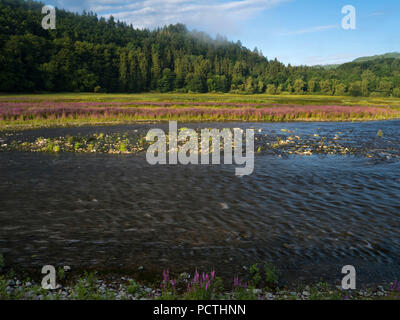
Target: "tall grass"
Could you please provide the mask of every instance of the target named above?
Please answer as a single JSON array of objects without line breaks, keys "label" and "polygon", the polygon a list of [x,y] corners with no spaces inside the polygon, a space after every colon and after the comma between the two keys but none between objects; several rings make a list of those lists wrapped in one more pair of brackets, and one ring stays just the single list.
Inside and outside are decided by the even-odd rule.
[{"label": "tall grass", "polygon": [[[172,95],[110,95],[96,101],[92,99],[97,95],[52,95],[24,96],[18,97],[6,96],[0,97],[0,126],[26,125],[41,126],[67,124],[117,122],[129,122],[142,120],[159,121],[177,120],[182,121],[254,121],[273,122],[296,121],[328,121],[379,120],[400,118],[400,109],[392,106],[355,105],[321,104],[304,105],[304,101],[309,101],[309,97],[302,99],[298,98],[297,104],[280,104],[269,96],[264,100],[255,101],[250,97],[242,101],[232,101],[236,99],[234,95],[206,95],[211,101],[201,101],[205,98],[201,95],[178,95],[179,99]],[[164,101],[155,101],[163,96]],[[221,96],[226,97],[223,101]],[[182,101],[183,97],[187,101]],[[175,97],[175,101],[170,100]]]}]

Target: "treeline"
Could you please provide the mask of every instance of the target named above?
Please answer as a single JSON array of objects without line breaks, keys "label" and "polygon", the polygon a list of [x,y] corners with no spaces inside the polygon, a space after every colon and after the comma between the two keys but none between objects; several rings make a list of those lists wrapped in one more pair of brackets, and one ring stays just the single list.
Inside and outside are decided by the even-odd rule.
[{"label": "treeline", "polygon": [[328,70],[322,67],[286,66],[276,60],[267,60],[259,50],[248,50],[239,42],[230,42],[220,35],[214,39],[201,32],[188,31],[184,25],[179,24],[153,30],[141,30],[113,19],[98,18],[92,11],[77,14],[57,9],[57,28],[53,30],[44,30],[41,25],[43,17],[41,10],[44,4],[29,0],[0,0],[0,92],[60,92],[64,91],[85,92],[143,92],[150,91],[171,92],[223,92],[279,94],[283,92],[301,94],[315,94],[365,96],[400,96],[400,59],[383,59],[358,63],[348,63],[337,68]]}]

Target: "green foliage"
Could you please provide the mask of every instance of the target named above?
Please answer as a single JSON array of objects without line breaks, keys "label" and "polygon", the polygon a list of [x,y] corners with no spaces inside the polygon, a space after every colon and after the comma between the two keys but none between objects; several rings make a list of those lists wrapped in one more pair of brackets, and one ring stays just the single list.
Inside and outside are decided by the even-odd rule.
[{"label": "green foliage", "polygon": [[114,294],[111,292],[107,292],[107,291],[103,293],[98,291],[97,284],[97,278],[95,273],[89,273],[85,272],[84,277],[78,280],[78,283],[74,286],[73,291],[73,299],[80,300],[109,300],[114,298]]},{"label": "green foliage", "polygon": [[51,153],[51,152],[55,152],[54,151],[55,146],[54,146],[53,142],[49,142],[47,147],[47,151]]},{"label": "green foliage", "polygon": [[365,62],[382,59],[387,58],[391,58],[400,59],[400,53],[394,52],[392,53],[390,53],[379,55],[365,57],[361,57],[354,60],[354,62]]},{"label": "green foliage", "polygon": [[74,146],[75,151],[76,150],[79,150],[82,146],[83,145],[79,142],[76,142]]},{"label": "green foliage", "polygon": [[57,271],[57,279],[61,280],[61,281],[65,279],[66,276],[65,271],[63,267],[59,267]]},{"label": "green foliage", "polygon": [[223,283],[221,278],[217,277],[212,281],[211,280],[210,286],[206,288],[205,286],[199,283],[193,284],[192,283],[191,289],[187,291],[184,295],[184,299],[187,300],[211,300],[222,293],[223,289]]},{"label": "green foliage", "polygon": [[305,84],[303,80],[299,79],[296,79],[294,85],[294,89],[296,94],[303,94],[305,90]]},{"label": "green foliage", "polygon": [[279,278],[279,274],[278,269],[271,263],[267,263],[264,268],[265,276],[266,281],[268,286],[275,286],[277,283]]},{"label": "green foliage", "polygon": [[234,290],[233,298],[236,300],[257,300],[258,298],[257,294],[255,292],[255,288],[251,286],[249,287],[239,287]]},{"label": "green foliage", "polygon": [[320,81],[320,89],[321,93],[323,93],[331,95],[332,93],[332,88],[331,81],[329,80],[324,80]]},{"label": "green foliage", "polygon": [[140,285],[135,282],[136,281],[131,280],[130,279],[129,284],[127,288],[127,292],[132,295],[138,294],[140,291]]},{"label": "green foliage", "polygon": [[0,253],[0,271],[5,267],[5,263],[4,258],[2,253]]},{"label": "green foliage", "polygon": [[174,88],[175,77],[176,77],[175,73],[173,72],[168,68],[167,68],[163,70],[163,74],[161,79],[158,82],[158,87],[161,92],[168,92],[173,90]]},{"label": "green foliage", "polygon": [[361,83],[362,82],[358,81],[350,84],[349,90],[349,94],[354,97],[362,96]]},{"label": "green foliage", "polygon": [[255,93],[256,92],[256,88],[254,87],[254,83],[253,78],[249,77],[248,78],[246,81],[245,88],[245,92],[251,94]]},{"label": "green foliage", "polygon": [[269,289],[274,289],[278,282],[279,276],[279,272],[276,266],[271,263],[264,264],[266,265],[256,264],[250,266],[249,271],[250,278],[249,283],[251,287],[257,288],[261,285],[265,285]]},{"label": "green foliage", "polygon": [[271,95],[275,95],[277,93],[276,86],[274,84],[270,84],[266,86],[268,87],[267,88],[266,93]]},{"label": "green foliage", "polygon": [[317,84],[315,80],[309,80],[308,83],[307,87],[307,91],[310,93],[314,93],[316,89],[316,84]]},{"label": "green foliage", "polygon": [[100,87],[102,86],[97,85],[94,89],[94,93],[102,93],[105,91]]},{"label": "green foliage", "polygon": [[199,93],[203,93],[207,91],[207,87],[206,84],[201,76],[193,73],[189,73],[186,78],[185,80],[185,84],[188,91],[191,92]]},{"label": "green foliage", "polygon": [[202,93],[209,92],[258,93],[279,94],[283,91],[290,93],[305,94],[321,93],[327,95],[374,96],[389,96],[400,97],[400,59],[394,54],[359,60],[330,68],[318,66],[313,67],[284,65],[277,60],[268,60],[257,50],[252,51],[242,46],[240,42],[230,42],[220,36],[214,39],[201,32],[190,31],[182,24],[168,26],[151,31],[134,28],[111,17],[107,19],[97,17],[93,12],[77,14],[57,9],[57,30],[43,30],[41,24],[43,4],[34,1],[8,0],[0,2],[0,49],[0,91],[7,92],[65,91],[74,92],[146,92],[150,91],[169,92],[173,91]]},{"label": "green foliage", "polygon": [[400,98],[400,88],[394,88],[393,91],[393,97]]},{"label": "green foliage", "polygon": [[228,92],[229,90],[229,83],[228,78],[224,75],[215,75],[207,80],[207,85],[209,93],[210,92]]},{"label": "green foliage", "polygon": [[9,295],[7,291],[8,282],[7,278],[6,280],[3,276],[0,276],[0,300],[4,300],[9,299]]},{"label": "green foliage", "polygon": [[340,83],[336,85],[335,90],[335,95],[340,96],[344,96],[346,93],[347,88],[345,84],[341,83]]},{"label": "green foliage", "polygon": [[251,282],[253,286],[257,287],[260,283],[261,279],[262,281],[262,276],[261,276],[258,264],[255,264],[251,266],[249,271],[251,276]]}]

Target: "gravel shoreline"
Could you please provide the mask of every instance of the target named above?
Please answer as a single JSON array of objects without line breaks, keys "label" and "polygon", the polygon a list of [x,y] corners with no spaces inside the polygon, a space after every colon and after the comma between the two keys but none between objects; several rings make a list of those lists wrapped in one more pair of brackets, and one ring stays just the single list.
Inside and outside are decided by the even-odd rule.
[{"label": "gravel shoreline", "polygon": [[[163,288],[163,281],[159,288],[142,284],[129,277],[116,277],[106,280],[97,278],[92,274],[86,274],[82,277],[69,282],[65,285],[59,284],[52,290],[43,289],[40,283],[29,279],[22,281],[15,277],[8,277],[0,276],[0,300],[188,300],[184,295],[185,290],[177,288],[173,295],[170,289]],[[374,288],[345,291],[339,286],[331,286],[326,283],[319,283],[315,285],[307,285],[302,288],[293,289],[276,287],[272,290],[267,288],[261,289],[250,287],[241,288],[240,292],[234,289],[214,295],[211,300],[261,300],[265,301],[284,300],[400,300],[400,284],[396,281],[385,286],[378,286]],[[184,284],[191,283],[190,275],[184,273],[179,276],[179,281]],[[197,300],[195,296],[191,300]],[[200,296],[198,300],[203,300]]]}]

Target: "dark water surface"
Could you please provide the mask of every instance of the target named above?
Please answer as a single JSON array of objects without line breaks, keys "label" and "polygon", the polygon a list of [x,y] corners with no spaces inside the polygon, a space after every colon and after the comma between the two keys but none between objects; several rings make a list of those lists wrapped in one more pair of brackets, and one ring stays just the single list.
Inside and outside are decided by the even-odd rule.
[{"label": "dark water surface", "polygon": [[[360,149],[360,155],[297,156],[281,157],[271,154],[256,155],[254,175],[236,178],[233,166],[149,166],[144,155],[73,154],[64,153],[57,155],[38,153],[0,152],[0,247],[9,263],[20,268],[38,268],[46,264],[67,265],[77,268],[136,270],[139,265],[157,272],[167,267],[176,272],[193,271],[195,267],[205,271],[215,268],[219,274],[228,276],[255,262],[274,262],[288,279],[339,279],[341,266],[352,264],[359,270],[359,278],[365,282],[393,281],[400,278],[400,121],[361,123],[223,124],[205,124],[204,127],[249,127],[262,128],[264,133],[272,135],[282,134],[281,128],[295,131],[299,135],[314,134],[333,136],[340,131],[348,143]],[[17,133],[21,139],[35,139],[40,136],[51,137],[99,132],[109,133],[137,129],[138,126],[50,129]],[[378,139],[377,132],[381,129],[385,135]],[[373,158],[364,157],[366,153],[373,154]],[[202,125],[191,124],[187,127],[198,127]]]}]

